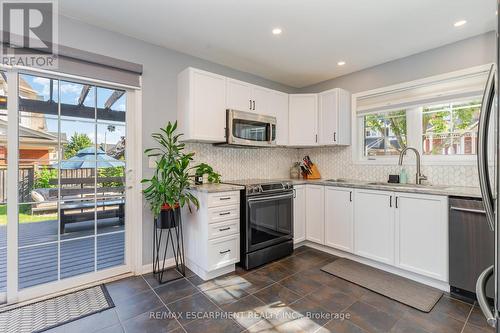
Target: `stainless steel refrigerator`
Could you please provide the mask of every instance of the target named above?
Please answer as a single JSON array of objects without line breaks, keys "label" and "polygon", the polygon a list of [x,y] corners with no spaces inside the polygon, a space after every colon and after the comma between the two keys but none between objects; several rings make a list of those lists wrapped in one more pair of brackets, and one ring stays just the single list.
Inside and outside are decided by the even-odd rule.
[{"label": "stainless steel refrigerator", "polygon": [[[476,294],[479,305],[489,325],[495,328],[496,332],[500,333],[500,322],[499,318],[500,302],[500,257],[499,253],[500,245],[500,218],[499,181],[500,177],[499,158],[500,143],[499,122],[498,88],[499,84],[498,74],[499,56],[498,17],[497,15],[496,58],[496,64],[491,67],[482,101],[481,113],[479,122],[478,137],[478,146],[477,155],[478,161],[479,179],[484,207],[487,215],[487,220],[491,230],[494,234],[495,243],[494,250],[494,265],[487,268],[480,274],[476,284]],[[493,303],[489,301],[486,295],[486,285],[490,279],[494,279],[494,298]],[[491,134],[494,139],[489,143],[494,145],[494,149],[488,149],[488,138]],[[493,152],[493,156],[488,157],[488,151]]]}]

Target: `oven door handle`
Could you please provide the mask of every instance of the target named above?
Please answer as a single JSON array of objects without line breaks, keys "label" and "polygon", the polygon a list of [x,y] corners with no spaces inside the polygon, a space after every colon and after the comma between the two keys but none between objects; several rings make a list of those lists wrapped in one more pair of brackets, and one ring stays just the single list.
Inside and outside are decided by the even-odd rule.
[{"label": "oven door handle", "polygon": [[290,194],[279,195],[271,196],[260,197],[250,198],[246,200],[249,202],[253,202],[268,201],[272,200],[289,198],[293,198],[293,193],[288,193]]}]

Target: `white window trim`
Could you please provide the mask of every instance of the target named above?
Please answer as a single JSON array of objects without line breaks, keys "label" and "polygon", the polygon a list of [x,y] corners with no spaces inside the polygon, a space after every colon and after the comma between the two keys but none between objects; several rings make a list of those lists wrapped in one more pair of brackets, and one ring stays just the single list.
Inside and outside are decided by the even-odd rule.
[{"label": "white window trim", "polygon": [[[410,88],[414,86],[427,84],[442,80],[452,79],[459,76],[488,71],[492,64],[486,64],[448,73],[403,83],[353,94],[352,93],[351,110],[353,129],[351,133],[352,137],[352,161],[354,164],[371,165],[397,165],[399,160],[399,156],[387,156],[367,157],[363,155],[363,131],[361,128],[363,125],[357,114],[357,100],[366,96],[384,93],[391,91]],[[420,135],[421,129],[409,125],[407,134],[408,146],[416,148],[420,152],[422,165],[451,165],[455,166],[464,165],[475,165],[477,161],[476,155],[451,155],[431,156],[422,154],[422,145],[420,141]],[[411,109],[407,114],[407,120],[412,117],[421,117],[421,113],[410,111],[416,109]],[[414,165],[414,160],[413,156],[408,156],[411,158],[405,158],[403,165]],[[412,123],[422,124],[420,120],[413,119]],[[489,141],[492,142],[492,131],[490,131],[490,136]]]}]

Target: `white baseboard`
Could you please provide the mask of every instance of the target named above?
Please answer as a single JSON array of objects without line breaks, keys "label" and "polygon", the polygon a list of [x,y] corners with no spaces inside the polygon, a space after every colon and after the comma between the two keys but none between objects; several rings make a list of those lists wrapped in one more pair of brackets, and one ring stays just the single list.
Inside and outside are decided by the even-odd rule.
[{"label": "white baseboard", "polygon": [[[142,266],[142,274],[144,274],[151,273],[153,270],[153,264],[151,263]],[[168,268],[175,266],[175,260],[172,256],[172,258],[168,258],[165,263],[165,267]]]}]

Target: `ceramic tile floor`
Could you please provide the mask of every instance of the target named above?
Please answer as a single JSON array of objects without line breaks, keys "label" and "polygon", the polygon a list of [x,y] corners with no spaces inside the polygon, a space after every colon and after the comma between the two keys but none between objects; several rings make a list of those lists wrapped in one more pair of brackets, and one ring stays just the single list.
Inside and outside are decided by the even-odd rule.
[{"label": "ceramic tile floor", "polygon": [[[119,280],[106,285],[117,307],[59,327],[49,332],[211,332],[329,332],[374,332],[467,333],[494,332],[488,328],[478,307],[444,295],[430,313],[424,313],[321,271],[321,267],[336,258],[328,254],[306,247],[300,247],[291,256],[248,272],[239,268],[233,273],[205,282],[189,270],[186,278],[160,285],[151,274]],[[342,321],[339,316],[350,316]]]}]

